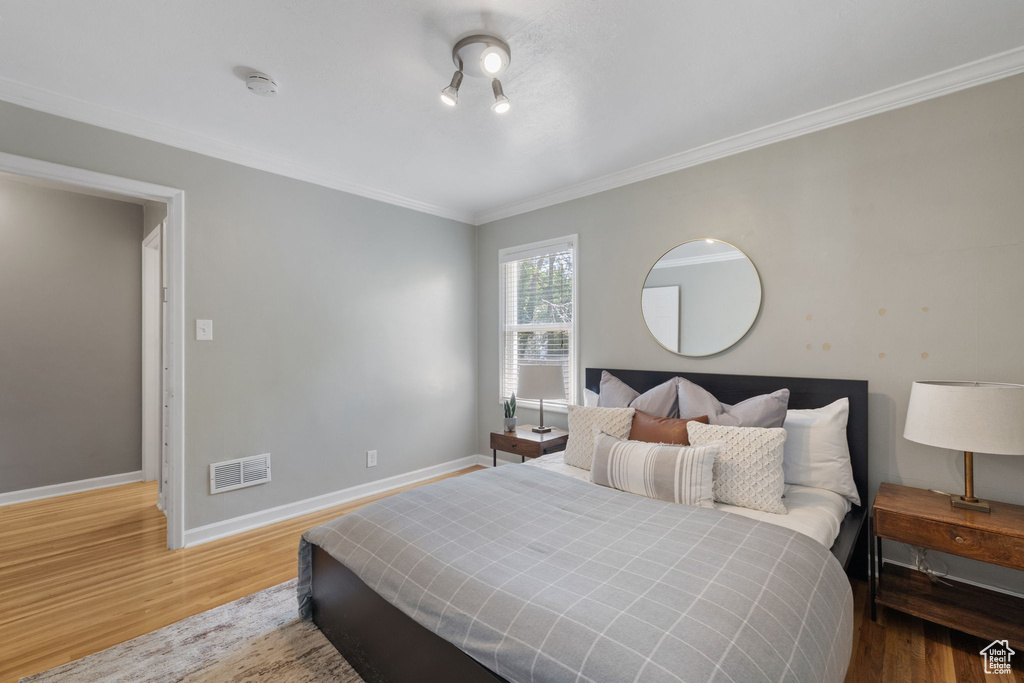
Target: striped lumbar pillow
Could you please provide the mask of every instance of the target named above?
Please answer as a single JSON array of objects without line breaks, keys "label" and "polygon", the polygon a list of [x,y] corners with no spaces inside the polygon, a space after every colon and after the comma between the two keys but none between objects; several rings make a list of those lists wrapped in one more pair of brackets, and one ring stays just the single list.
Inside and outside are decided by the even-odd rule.
[{"label": "striped lumbar pillow", "polygon": [[696,447],[690,447],[621,440],[604,432],[596,435],[590,479],[596,484],[664,501],[713,508],[713,468],[715,459],[722,449],[720,444],[712,443]]}]

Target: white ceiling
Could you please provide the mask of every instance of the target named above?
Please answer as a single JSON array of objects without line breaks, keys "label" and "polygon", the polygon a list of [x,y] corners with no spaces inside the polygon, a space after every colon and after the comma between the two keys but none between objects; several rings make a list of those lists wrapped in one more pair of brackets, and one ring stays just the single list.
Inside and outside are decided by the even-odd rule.
[{"label": "white ceiling", "polygon": [[[0,98],[437,214],[477,223],[609,187],[1024,70],[1024,3],[1019,0],[616,0],[0,0]],[[438,93],[452,76],[451,45],[460,37],[482,30],[493,32],[511,44],[513,62],[502,80],[513,109],[502,117],[491,112],[489,83],[466,77],[456,109],[442,106]],[[275,99],[251,96],[239,76],[251,68],[267,72],[281,84]]]}]

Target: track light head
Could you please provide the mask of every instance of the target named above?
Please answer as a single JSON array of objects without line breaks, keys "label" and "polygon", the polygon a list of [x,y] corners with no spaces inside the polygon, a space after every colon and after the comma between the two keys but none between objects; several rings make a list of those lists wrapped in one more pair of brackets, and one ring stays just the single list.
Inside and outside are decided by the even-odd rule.
[{"label": "track light head", "polygon": [[491,109],[496,113],[501,114],[506,113],[510,108],[510,103],[508,99],[504,94],[500,81],[496,78],[492,80],[492,90],[496,99]]},{"label": "track light head", "polygon": [[463,72],[457,69],[452,78],[450,84],[441,91],[441,101],[447,105],[454,107],[458,102],[458,91],[463,78]]},{"label": "track light head", "polygon": [[500,76],[511,62],[511,51],[507,43],[492,34],[476,34],[464,38],[455,44],[452,51],[452,57],[454,64],[469,76],[488,79]]}]

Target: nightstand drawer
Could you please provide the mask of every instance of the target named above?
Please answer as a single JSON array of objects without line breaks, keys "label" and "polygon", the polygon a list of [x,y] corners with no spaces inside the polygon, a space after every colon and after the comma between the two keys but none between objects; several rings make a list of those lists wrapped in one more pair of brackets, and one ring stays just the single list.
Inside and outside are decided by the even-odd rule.
[{"label": "nightstand drawer", "polygon": [[492,433],[490,442],[491,448],[507,452],[520,454],[523,453],[530,454],[538,451],[538,444],[535,442],[529,442],[521,440],[516,437],[516,432],[506,434]]},{"label": "nightstand drawer", "polygon": [[876,508],[875,513],[875,533],[884,538],[890,538],[906,544],[919,546],[960,556],[1019,569],[1024,569],[1024,538],[988,532],[968,527],[923,519]]}]

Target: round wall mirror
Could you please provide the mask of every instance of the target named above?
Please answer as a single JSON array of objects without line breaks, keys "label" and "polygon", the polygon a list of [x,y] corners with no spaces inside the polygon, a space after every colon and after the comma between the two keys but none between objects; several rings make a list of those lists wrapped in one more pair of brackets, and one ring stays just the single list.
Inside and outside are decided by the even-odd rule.
[{"label": "round wall mirror", "polygon": [[642,290],[642,312],[649,331],[660,344],[672,352],[686,356],[706,356],[721,352],[737,343],[747,332],[755,321],[761,305],[762,293],[760,278],[754,265],[744,253],[730,244],[714,239],[698,239],[685,242],[665,253],[649,271]]}]

